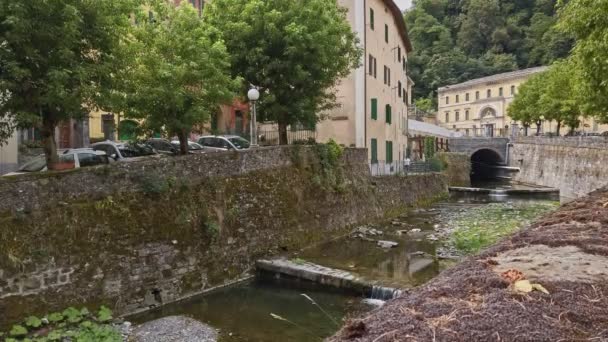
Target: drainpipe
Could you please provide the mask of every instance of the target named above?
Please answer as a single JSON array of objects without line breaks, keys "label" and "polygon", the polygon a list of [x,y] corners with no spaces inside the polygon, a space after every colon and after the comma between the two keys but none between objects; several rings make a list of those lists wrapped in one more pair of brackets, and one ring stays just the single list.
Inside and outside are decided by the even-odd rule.
[{"label": "drainpipe", "polygon": [[507,167],[508,166],[510,165],[510,160],[509,162],[510,156],[510,148],[511,144],[509,140],[506,145],[506,151],[505,156],[506,154],[506,159],[505,163]]},{"label": "drainpipe", "polygon": [[368,122],[368,115],[367,106],[368,102],[367,87],[368,72],[367,67],[368,63],[367,48],[367,8],[366,6],[367,0],[363,0],[363,4],[364,8],[363,12],[364,20],[363,41],[364,47],[364,57],[363,55],[364,61],[363,60],[364,68],[364,97],[365,101],[364,108],[364,147],[368,149],[368,140],[367,136]]}]

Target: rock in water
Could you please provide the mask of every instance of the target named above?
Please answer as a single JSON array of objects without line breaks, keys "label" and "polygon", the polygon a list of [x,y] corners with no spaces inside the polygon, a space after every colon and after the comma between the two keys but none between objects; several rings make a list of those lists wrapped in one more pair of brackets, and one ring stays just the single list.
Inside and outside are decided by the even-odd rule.
[{"label": "rock in water", "polygon": [[378,246],[383,248],[387,248],[388,249],[396,247],[399,245],[397,242],[389,241],[378,241]]},{"label": "rock in water", "polygon": [[191,318],[180,316],[171,316],[145,323],[135,328],[128,341],[139,342],[216,342],[218,338],[217,331],[211,327],[205,324]]}]

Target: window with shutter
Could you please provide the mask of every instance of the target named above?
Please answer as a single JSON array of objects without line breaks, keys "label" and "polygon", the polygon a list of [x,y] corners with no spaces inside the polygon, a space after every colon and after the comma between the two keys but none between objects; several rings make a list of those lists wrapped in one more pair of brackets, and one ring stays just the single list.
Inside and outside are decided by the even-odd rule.
[{"label": "window with shutter", "polygon": [[378,108],[377,101],[378,103],[377,99],[373,98],[372,100],[371,98],[371,116],[372,120],[377,120],[378,114],[377,115]]}]

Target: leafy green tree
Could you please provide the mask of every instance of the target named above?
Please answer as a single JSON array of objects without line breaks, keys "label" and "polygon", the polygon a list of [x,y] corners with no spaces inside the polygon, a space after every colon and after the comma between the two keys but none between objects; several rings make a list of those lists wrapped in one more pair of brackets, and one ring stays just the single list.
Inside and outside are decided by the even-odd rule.
[{"label": "leafy green tree", "polygon": [[[508,114],[513,120],[521,122],[525,129],[527,135],[527,130],[530,125],[534,123],[538,123],[543,113],[539,109],[539,105],[543,90],[544,82],[544,72],[533,76],[520,86],[518,92],[513,101],[508,108]],[[540,128],[540,124],[536,126]]]},{"label": "leafy green tree", "polygon": [[7,130],[14,130],[14,125],[27,126],[36,126],[40,128],[48,167],[53,170],[58,158],[56,150],[55,129],[59,122],[73,118],[85,118],[92,108],[110,106],[108,94],[112,92],[112,86],[121,73],[127,60],[120,43],[131,27],[130,15],[137,7],[136,0],[74,0],[28,1],[0,0],[0,87],[1,91],[0,110],[2,122],[0,138],[7,138]]},{"label": "leafy green tree", "polygon": [[211,115],[219,110],[219,105],[231,101],[239,84],[230,75],[230,59],[222,40],[213,40],[212,28],[200,18],[197,10],[186,2],[177,7],[165,1],[150,1],[146,6],[151,12],[138,11],[137,25],[133,29],[132,49],[134,57],[134,65],[125,79],[126,106],[123,110],[128,117],[143,119],[144,127],[151,131],[165,131],[179,138],[181,155],[188,153],[188,136],[193,126],[208,121]]},{"label": "leafy green tree", "polygon": [[563,124],[568,125],[572,131],[580,126],[581,110],[577,96],[576,87],[577,77],[573,70],[572,63],[568,61],[563,61],[553,64],[543,79],[544,86],[542,89],[542,93],[538,102],[538,111],[545,120],[553,121],[557,121],[557,129],[556,133],[560,135],[560,129]]},{"label": "leafy green tree", "polygon": [[204,20],[220,32],[231,58],[233,75],[242,77],[247,85],[251,84],[260,87],[262,95],[259,102],[260,119],[278,122],[280,143],[287,144],[287,126],[300,123],[309,126],[316,124],[325,110],[335,107],[336,97],[332,88],[361,63],[362,51],[346,17],[346,9],[339,7],[335,1],[319,0],[215,0],[205,7]]},{"label": "leafy green tree", "polygon": [[561,7],[559,28],[565,32],[574,35],[576,43],[573,53],[574,65],[580,73],[581,77],[577,87],[580,91],[583,109],[585,113],[594,115],[604,121],[608,120],[608,72],[608,14],[608,0],[571,0]]},{"label": "leafy green tree", "polygon": [[493,36],[497,28],[503,24],[503,18],[501,15],[500,5],[498,0],[470,0],[465,9],[466,15],[463,16],[462,22],[458,36],[458,44],[464,51],[475,56],[479,56],[489,50],[492,46]]},{"label": "leafy green tree", "polygon": [[436,111],[436,109],[432,101],[428,98],[420,98],[415,101],[415,105],[417,109],[424,111],[428,113],[432,113]]}]

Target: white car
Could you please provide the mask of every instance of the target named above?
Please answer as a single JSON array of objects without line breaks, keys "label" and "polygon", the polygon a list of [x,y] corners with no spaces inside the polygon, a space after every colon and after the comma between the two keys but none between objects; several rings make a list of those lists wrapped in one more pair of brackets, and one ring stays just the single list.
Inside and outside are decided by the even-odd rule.
[{"label": "white car", "polygon": [[250,143],[245,139],[239,136],[233,135],[227,135],[223,136],[204,136],[199,138],[198,143],[208,150],[213,151],[246,150],[250,148]]},{"label": "white car", "polygon": [[[100,165],[109,164],[109,159],[106,153],[102,151],[95,151],[89,148],[84,148],[80,149],[69,149],[59,155],[59,161],[56,166],[56,170],[66,170]],[[33,172],[39,172],[48,171],[45,155],[39,155],[22,166],[17,171],[3,175],[4,176],[12,176],[25,174]]]}]

